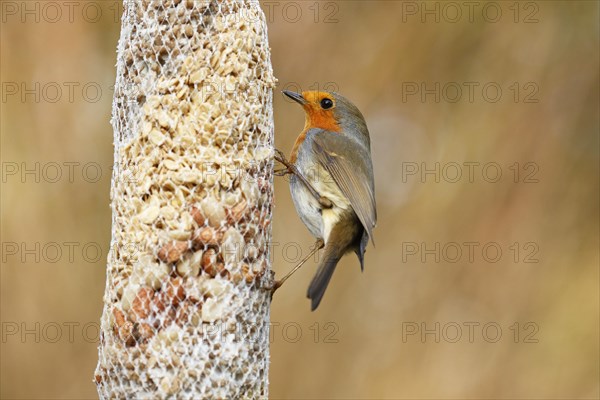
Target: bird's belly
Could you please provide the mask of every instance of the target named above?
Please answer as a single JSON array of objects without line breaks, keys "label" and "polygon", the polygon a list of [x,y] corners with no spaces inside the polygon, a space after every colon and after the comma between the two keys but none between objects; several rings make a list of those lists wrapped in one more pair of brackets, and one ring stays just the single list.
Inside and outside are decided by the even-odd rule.
[{"label": "bird's belly", "polygon": [[323,238],[323,222],[319,203],[314,198],[302,182],[292,175],[290,183],[290,188],[292,197],[296,210],[302,221],[314,237],[319,238]]},{"label": "bird's belly", "polygon": [[333,207],[329,209],[323,209],[319,203],[304,184],[296,176],[292,176],[290,182],[290,187],[294,203],[297,211],[301,219],[314,237],[323,239],[327,243],[332,227],[338,222],[342,212],[350,207],[348,199],[343,195],[331,176],[322,167],[317,170],[319,171],[302,169],[297,163],[298,170],[312,185],[319,195],[328,199],[333,203]]}]

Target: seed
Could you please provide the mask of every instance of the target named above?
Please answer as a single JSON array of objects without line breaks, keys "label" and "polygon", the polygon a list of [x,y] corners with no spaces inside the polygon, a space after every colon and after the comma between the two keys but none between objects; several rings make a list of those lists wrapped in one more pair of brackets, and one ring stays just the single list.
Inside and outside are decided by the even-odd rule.
[{"label": "seed", "polygon": [[172,263],[176,262],[182,258],[183,254],[189,250],[189,245],[188,241],[174,241],[165,245],[159,250],[157,255],[160,260],[167,263]]},{"label": "seed", "polygon": [[131,315],[133,321],[139,321],[147,318],[150,313],[152,300],[154,296],[154,292],[151,288],[145,287],[139,288],[139,290],[135,298],[132,303],[131,308]]},{"label": "seed", "polygon": [[197,207],[196,206],[192,206],[190,212],[195,222],[200,226],[204,226],[206,221],[206,219],[203,214],[201,210]]},{"label": "seed", "polygon": [[192,237],[192,242],[196,248],[201,248],[205,246],[217,246],[222,238],[222,234],[221,234],[212,227],[204,227],[196,230]]}]

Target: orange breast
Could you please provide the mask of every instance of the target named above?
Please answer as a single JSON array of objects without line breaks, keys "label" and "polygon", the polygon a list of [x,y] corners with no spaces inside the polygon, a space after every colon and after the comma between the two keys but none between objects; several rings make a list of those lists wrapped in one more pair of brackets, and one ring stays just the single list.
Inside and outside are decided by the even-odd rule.
[{"label": "orange breast", "polygon": [[325,110],[319,109],[317,110],[309,110],[308,116],[310,117],[308,122],[311,128],[318,128],[323,129],[328,131],[339,132],[342,130],[338,123],[333,114],[333,110]]},{"label": "orange breast", "polygon": [[341,128],[340,126],[334,117],[332,110],[323,110],[310,104],[305,106],[306,117],[304,129],[297,138],[292,149],[290,157],[290,163],[296,163],[299,148],[306,138],[306,135],[309,130],[313,128],[317,128],[334,132],[341,132]]},{"label": "orange breast", "polygon": [[311,128],[308,127],[303,130],[297,138],[294,144],[291,153],[289,162],[290,161],[294,165],[297,159],[299,149],[301,145],[306,138],[307,131]]}]

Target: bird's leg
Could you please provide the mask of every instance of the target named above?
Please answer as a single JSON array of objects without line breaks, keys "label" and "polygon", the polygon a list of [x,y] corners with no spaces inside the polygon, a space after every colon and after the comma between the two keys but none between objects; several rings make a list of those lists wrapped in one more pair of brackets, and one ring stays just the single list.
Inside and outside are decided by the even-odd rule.
[{"label": "bird's leg", "polygon": [[277,176],[283,176],[293,173],[287,168],[283,168],[279,169],[275,169],[274,171],[274,175]]},{"label": "bird's leg", "polygon": [[270,292],[274,293],[277,289],[281,287],[285,281],[289,278],[311,257],[318,251],[324,247],[324,243],[323,239],[318,239],[315,243],[314,247],[308,255],[303,259],[289,272],[280,280],[275,280],[272,286],[265,289],[272,291]]},{"label": "bird's leg", "polygon": [[[278,176],[283,176],[287,174],[293,174],[297,176],[300,181],[304,184],[311,194],[319,203],[322,207],[328,209],[333,207],[333,203],[329,199],[325,197],[320,195],[312,185],[298,170],[293,164],[289,162],[281,151],[275,148],[275,154],[274,158],[286,167],[287,171]],[[281,173],[282,170],[277,170],[276,173]]]},{"label": "bird's leg", "polygon": [[274,175],[279,176],[283,176],[294,173],[291,167],[290,168],[291,163],[288,162],[284,155],[280,150],[276,149],[275,148],[276,155],[274,156],[275,160],[279,162],[285,166],[285,168],[275,169],[274,171]]}]

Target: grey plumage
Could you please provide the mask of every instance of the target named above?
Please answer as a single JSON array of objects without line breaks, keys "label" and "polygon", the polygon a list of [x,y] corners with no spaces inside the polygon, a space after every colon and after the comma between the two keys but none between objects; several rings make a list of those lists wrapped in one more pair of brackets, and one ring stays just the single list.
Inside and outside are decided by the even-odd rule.
[{"label": "grey plumage", "polygon": [[[373,232],[377,219],[373,170],[370,152],[370,142],[368,129],[361,113],[350,101],[335,93],[329,93],[327,97],[332,96],[335,101],[335,107],[328,107],[331,111],[315,111],[319,116],[321,112],[332,112],[337,125],[324,123],[329,128],[320,128],[309,124],[311,118],[307,118],[307,126],[301,137],[296,159],[294,164],[298,171],[310,184],[319,195],[331,202],[332,208],[323,205],[300,180],[297,176],[292,176],[290,183],[291,194],[298,214],[313,236],[324,241],[324,256],[306,294],[311,300],[311,309],[315,310],[320,303],[338,262],[345,253],[353,252],[357,255],[362,271],[364,267],[364,256],[369,239],[374,242]],[[306,100],[303,95],[287,92],[288,96],[306,107],[319,107],[322,98],[315,100],[315,92],[307,92],[311,100]]]}]

